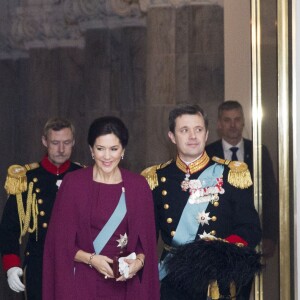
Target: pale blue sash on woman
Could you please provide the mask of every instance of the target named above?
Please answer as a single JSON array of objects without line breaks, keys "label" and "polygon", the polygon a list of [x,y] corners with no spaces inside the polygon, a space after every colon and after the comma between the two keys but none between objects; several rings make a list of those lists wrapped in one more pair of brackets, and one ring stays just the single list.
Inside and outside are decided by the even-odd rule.
[{"label": "pale blue sash on woman", "polygon": [[[199,224],[197,221],[197,214],[200,212],[205,211],[210,201],[191,204],[188,200],[182,213],[181,217],[177,226],[175,234],[172,241],[172,248],[189,242],[195,240],[199,228]],[[219,164],[214,164],[202,172],[198,178],[201,182],[203,188],[216,186],[217,182],[217,178],[221,178],[225,167]],[[159,279],[161,280],[167,275],[167,271],[165,265],[166,261],[170,258],[170,252],[159,264]]]},{"label": "pale blue sash on woman", "polygon": [[101,252],[113,234],[120,224],[124,218],[126,214],[127,211],[125,197],[125,190],[126,189],[122,188],[122,192],[117,206],[107,222],[97,236],[93,242],[95,253],[98,254]]}]

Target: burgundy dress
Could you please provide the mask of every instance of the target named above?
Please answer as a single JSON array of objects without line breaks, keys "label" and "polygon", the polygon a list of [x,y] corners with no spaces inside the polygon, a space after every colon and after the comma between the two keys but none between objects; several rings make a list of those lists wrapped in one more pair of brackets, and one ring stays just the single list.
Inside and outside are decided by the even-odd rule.
[{"label": "burgundy dress", "polygon": [[[94,182],[93,187],[96,191],[96,193],[92,193],[98,195],[93,201],[92,205],[91,222],[91,230],[93,241],[109,219],[118,204],[121,195],[123,183],[115,184],[106,184]],[[100,299],[121,299],[119,300],[125,299],[126,291],[126,282],[122,281],[117,281],[114,279],[105,279],[103,275],[99,274],[97,281],[97,297]],[[120,235],[128,234],[127,214],[124,218],[100,254],[112,258],[120,253],[117,240],[120,239]],[[126,198],[126,190],[125,192],[125,200]]]},{"label": "burgundy dress", "polygon": [[[93,171],[92,166],[66,175],[58,193],[47,233],[44,252],[43,279],[43,300],[96,300],[100,299],[107,300],[115,299],[132,300],[159,300],[159,286],[157,260],[154,210],[151,190],[143,177],[125,170],[121,169],[123,183],[112,185],[101,184],[93,181]],[[110,240],[100,253],[112,257],[120,251],[116,240],[126,233],[128,237],[127,252],[145,253],[145,265],[133,278],[124,282],[117,282],[113,279],[104,279],[103,275],[98,273],[95,268],[91,268],[86,264],[73,261],[76,254],[80,249],[89,253],[94,253],[93,241],[109,218],[116,207],[121,195],[122,187],[124,185],[127,212],[125,217]]]}]

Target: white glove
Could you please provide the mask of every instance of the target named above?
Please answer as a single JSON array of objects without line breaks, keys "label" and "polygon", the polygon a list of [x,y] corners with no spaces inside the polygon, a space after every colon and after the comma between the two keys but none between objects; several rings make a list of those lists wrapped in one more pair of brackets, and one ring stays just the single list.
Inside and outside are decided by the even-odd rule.
[{"label": "white glove", "polygon": [[23,275],[23,270],[19,267],[12,267],[7,271],[8,283],[9,287],[14,291],[18,293],[18,292],[22,292],[25,290],[25,286],[21,281],[19,277]]}]

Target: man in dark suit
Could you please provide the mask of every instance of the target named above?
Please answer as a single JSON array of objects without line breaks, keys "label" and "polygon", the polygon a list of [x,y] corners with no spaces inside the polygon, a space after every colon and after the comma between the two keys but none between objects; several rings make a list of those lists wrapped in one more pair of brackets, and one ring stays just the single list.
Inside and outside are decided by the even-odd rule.
[{"label": "man in dark suit", "polygon": [[216,156],[230,160],[236,160],[243,161],[247,163],[252,173],[253,166],[252,153],[253,144],[250,140],[243,138],[244,118],[243,109],[239,102],[230,100],[231,101],[226,101],[221,104],[218,109],[218,121],[217,126],[221,139],[206,146],[206,150],[209,156]]},{"label": "man in dark suit", "polygon": [[[209,157],[215,156],[229,160],[235,160],[244,161],[248,165],[250,172],[253,178],[253,141],[243,138],[244,120],[244,115],[242,105],[237,101],[229,100],[222,103],[221,104],[218,109],[218,121],[217,126],[221,139],[218,140],[206,146],[206,151]],[[262,156],[262,206],[263,216],[262,220],[263,228],[263,254],[265,258],[273,256],[275,250],[275,246],[278,239],[278,199],[277,184],[271,159],[267,148],[263,144],[261,150]],[[249,286],[249,291],[244,294],[250,293],[251,286]],[[248,299],[246,295],[243,299]]]}]

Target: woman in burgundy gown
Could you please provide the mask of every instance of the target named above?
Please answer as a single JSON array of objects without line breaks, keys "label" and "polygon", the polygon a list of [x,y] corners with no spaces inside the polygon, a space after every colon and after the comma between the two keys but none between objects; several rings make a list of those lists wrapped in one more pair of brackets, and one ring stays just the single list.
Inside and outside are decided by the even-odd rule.
[{"label": "woman in burgundy gown", "polygon": [[[59,300],[78,299],[83,300],[110,299],[159,300],[159,287],[156,248],[156,238],[152,195],[146,180],[141,176],[119,167],[119,161],[123,159],[128,139],[128,131],[123,122],[115,117],[103,117],[95,120],[89,128],[88,141],[92,157],[95,161],[94,165],[72,173],[66,176],[59,190],[53,211],[45,243],[43,273],[43,300]],[[119,274],[117,256],[126,256],[131,254],[130,258],[123,259],[124,263],[120,265],[121,269]]]}]

